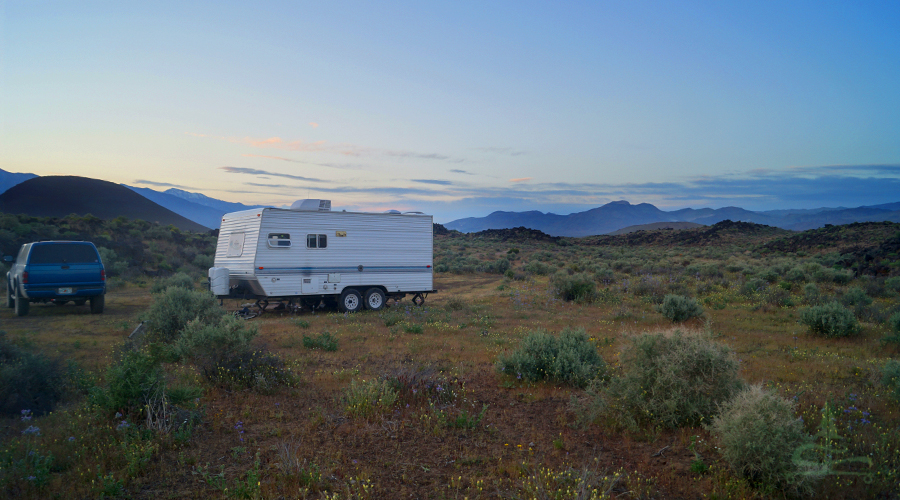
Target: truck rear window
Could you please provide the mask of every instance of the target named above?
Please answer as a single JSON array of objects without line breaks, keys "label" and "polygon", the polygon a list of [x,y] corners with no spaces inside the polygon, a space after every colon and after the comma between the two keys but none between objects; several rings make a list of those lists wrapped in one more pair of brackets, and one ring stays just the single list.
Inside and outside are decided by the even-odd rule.
[{"label": "truck rear window", "polygon": [[49,245],[34,245],[31,251],[29,261],[30,264],[82,263],[99,263],[99,257],[93,246],[81,244],[53,244]]}]

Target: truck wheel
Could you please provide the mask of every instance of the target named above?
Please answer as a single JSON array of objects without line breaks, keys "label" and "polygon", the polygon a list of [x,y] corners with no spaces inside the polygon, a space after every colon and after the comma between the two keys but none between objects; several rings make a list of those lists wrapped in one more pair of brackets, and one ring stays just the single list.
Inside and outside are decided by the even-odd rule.
[{"label": "truck wheel", "polygon": [[25,316],[29,313],[30,304],[27,298],[23,297],[20,289],[18,289],[15,298],[15,312],[17,316]]},{"label": "truck wheel", "polygon": [[7,307],[11,309],[15,307],[15,299],[12,291],[13,289],[9,283],[7,283]]},{"label": "truck wheel", "polygon": [[339,300],[339,309],[343,312],[348,312],[352,313],[361,310],[362,306],[362,298],[357,290],[353,289],[345,289],[342,293]]},{"label": "truck wheel", "polygon": [[384,292],[378,288],[371,288],[365,292],[365,306],[370,310],[377,311],[383,308],[386,300]]},{"label": "truck wheel", "polygon": [[102,314],[104,309],[105,301],[105,295],[99,295],[90,298],[90,310],[91,314]]}]

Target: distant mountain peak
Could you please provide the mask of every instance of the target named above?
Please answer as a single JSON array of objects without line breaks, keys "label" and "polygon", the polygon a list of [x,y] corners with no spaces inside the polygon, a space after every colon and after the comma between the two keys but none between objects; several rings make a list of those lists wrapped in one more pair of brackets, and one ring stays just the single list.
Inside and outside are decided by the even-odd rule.
[{"label": "distant mountain peak", "polygon": [[630,206],[631,204],[626,200],[617,200],[619,201],[614,201],[607,204],[608,205],[621,205]]}]

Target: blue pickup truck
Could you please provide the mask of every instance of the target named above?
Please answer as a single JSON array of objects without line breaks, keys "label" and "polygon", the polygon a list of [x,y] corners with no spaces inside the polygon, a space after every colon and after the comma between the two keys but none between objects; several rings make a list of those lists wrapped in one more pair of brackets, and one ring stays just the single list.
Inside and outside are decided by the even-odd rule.
[{"label": "blue pickup truck", "polygon": [[106,284],[105,271],[98,252],[93,243],[80,241],[43,241],[24,244],[20,249],[15,261],[7,275],[7,307],[15,309],[16,315],[23,316],[28,314],[30,303],[35,302],[53,303],[59,305],[63,305],[71,301],[80,306],[90,301],[90,312],[97,315],[103,312],[105,302]]}]

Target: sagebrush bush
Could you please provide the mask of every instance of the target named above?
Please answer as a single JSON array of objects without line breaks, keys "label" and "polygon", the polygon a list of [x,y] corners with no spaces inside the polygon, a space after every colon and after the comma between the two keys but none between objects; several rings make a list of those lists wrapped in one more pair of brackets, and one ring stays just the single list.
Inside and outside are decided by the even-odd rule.
[{"label": "sagebrush bush", "polygon": [[498,360],[497,369],[505,374],[529,381],[548,380],[570,384],[582,388],[595,378],[606,376],[607,367],[583,329],[565,328],[558,337],[541,330],[530,332],[522,341],[516,350],[500,356]]},{"label": "sagebrush bush", "polygon": [[659,312],[665,317],[673,322],[681,322],[694,317],[698,317],[703,315],[703,309],[694,299],[678,295],[668,294],[664,296],[662,303],[658,308]]},{"label": "sagebrush bush", "polygon": [[885,284],[886,289],[890,290],[894,292],[900,292],[900,276],[897,276],[886,279],[884,284]]},{"label": "sagebrush bush", "polygon": [[146,315],[149,325],[148,340],[169,343],[175,341],[188,322],[197,319],[203,324],[217,324],[227,313],[219,306],[215,297],[207,291],[196,291],[178,287],[170,287],[156,296]]},{"label": "sagebrush bush", "polygon": [[178,358],[186,358],[196,363],[208,378],[213,378],[222,363],[244,354],[250,350],[250,341],[258,334],[257,327],[233,316],[223,316],[220,320],[214,323],[205,323],[198,319],[191,320],[186,325],[172,346],[172,350]]},{"label": "sagebrush bush", "polygon": [[178,272],[168,277],[157,280],[151,288],[151,293],[154,294],[160,293],[171,287],[176,287],[188,290],[193,290],[195,287],[195,282],[194,278],[187,274],[182,272]]},{"label": "sagebrush bush", "polygon": [[721,406],[721,410],[709,427],[718,440],[721,455],[735,472],[757,486],[771,493],[776,490],[798,493],[810,486],[813,476],[802,473],[793,460],[795,451],[801,446],[812,442],[812,437],[806,433],[801,420],[795,416],[795,403],[766,390],[757,384],[742,391]]},{"label": "sagebrush bush", "polygon": [[900,404],[900,360],[892,359],[885,363],[881,370],[882,377],[881,382],[888,390],[896,401]]},{"label": "sagebrush bush", "polygon": [[106,373],[106,383],[102,386],[95,387],[91,393],[91,400],[102,409],[109,413],[120,412],[127,416],[137,416],[149,399],[165,394],[165,381],[160,361],[157,357],[146,351],[128,351],[115,363],[109,366]]},{"label": "sagebrush bush", "polygon": [[407,366],[396,369],[384,377],[388,384],[398,394],[398,399],[401,403],[412,404],[430,402],[428,403],[445,404],[453,402],[462,391],[462,382],[456,377],[451,377],[442,371],[430,366],[416,368]]},{"label": "sagebrush bush", "polygon": [[551,271],[550,267],[546,264],[540,261],[535,260],[529,262],[523,266],[523,271],[527,273],[538,275],[547,275]]},{"label": "sagebrush bush", "polygon": [[823,305],[810,307],[802,310],[800,322],[808,327],[811,333],[828,337],[842,337],[855,335],[859,333],[861,328],[856,318],[852,312],[837,302],[834,301]]},{"label": "sagebrush bush", "polygon": [[31,353],[20,348],[8,340],[5,332],[0,331],[0,415],[17,415],[23,410],[31,410],[34,415],[41,415],[52,410],[63,396],[66,383],[65,370],[59,359],[50,358],[40,353]]},{"label": "sagebrush bush", "polygon": [[891,330],[896,334],[900,335],[900,311],[890,316],[888,320],[888,325]]},{"label": "sagebrush bush", "polygon": [[867,306],[872,303],[873,299],[866,294],[860,287],[850,287],[843,295],[840,301],[847,306]]},{"label": "sagebrush bush", "polygon": [[729,399],[745,385],[738,376],[739,363],[730,348],[715,342],[702,333],[676,330],[670,333],[648,333],[630,338],[620,356],[623,369],[621,376],[612,378],[606,388],[597,389],[594,397],[601,398],[602,411],[619,426],[635,429],[642,423],[649,422],[672,428],[687,425],[695,425],[707,422],[717,412],[717,405]]},{"label": "sagebrush bush", "polygon": [[575,273],[570,275],[566,272],[560,271],[552,276],[550,282],[557,295],[562,299],[568,301],[591,301],[595,293],[595,283],[592,277],[585,273]]}]

